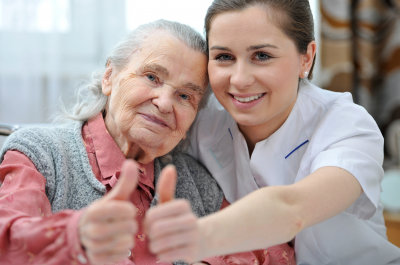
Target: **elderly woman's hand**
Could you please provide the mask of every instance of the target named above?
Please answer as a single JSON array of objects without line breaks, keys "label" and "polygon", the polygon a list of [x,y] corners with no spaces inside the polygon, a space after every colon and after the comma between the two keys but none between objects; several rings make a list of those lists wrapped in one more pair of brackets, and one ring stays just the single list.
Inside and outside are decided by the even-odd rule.
[{"label": "elderly woman's hand", "polygon": [[193,262],[198,261],[200,250],[200,231],[197,224],[197,217],[192,211],[190,204],[187,200],[179,199],[174,199],[174,194],[176,179],[176,170],[172,167],[167,167],[162,172],[157,187],[157,191],[161,204],[150,209],[146,214],[145,225],[149,240],[149,248],[161,261],[170,262],[177,260],[183,260],[187,262]]},{"label": "elderly woman's hand", "polygon": [[107,195],[91,204],[82,215],[79,224],[79,232],[81,243],[85,250],[91,264],[108,264],[120,261],[128,257],[130,250],[134,245],[134,236],[137,232],[138,226],[135,219],[136,213],[136,209],[129,199],[131,193],[135,190],[137,183],[138,168],[136,163],[131,160],[127,160],[123,165],[120,177],[116,185]]}]

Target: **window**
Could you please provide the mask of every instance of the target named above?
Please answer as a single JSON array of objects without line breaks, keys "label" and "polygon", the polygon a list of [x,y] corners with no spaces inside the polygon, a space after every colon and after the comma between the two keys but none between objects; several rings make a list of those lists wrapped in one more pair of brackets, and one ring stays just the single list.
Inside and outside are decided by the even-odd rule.
[{"label": "window", "polygon": [[126,20],[128,29],[135,29],[138,25],[162,18],[164,19],[177,21],[183,23],[188,24],[201,33],[203,33],[204,18],[208,7],[211,4],[212,0],[191,1],[181,0],[149,0],[145,1],[133,0],[126,0]]},{"label": "window", "polygon": [[[128,29],[135,29],[138,25],[162,18],[165,19],[178,21],[189,25],[201,33],[203,34],[204,18],[208,8],[213,1],[211,0],[192,1],[182,0],[149,0],[145,1],[137,0],[126,0],[126,7],[125,14],[127,26]],[[318,4],[318,0],[310,0],[310,4],[313,12],[315,21],[319,20]],[[316,23],[316,32],[318,29],[318,23]]]},{"label": "window", "polygon": [[22,0],[0,0],[0,30],[4,31],[41,32],[67,32],[70,28],[70,0],[28,0],[30,1]]}]

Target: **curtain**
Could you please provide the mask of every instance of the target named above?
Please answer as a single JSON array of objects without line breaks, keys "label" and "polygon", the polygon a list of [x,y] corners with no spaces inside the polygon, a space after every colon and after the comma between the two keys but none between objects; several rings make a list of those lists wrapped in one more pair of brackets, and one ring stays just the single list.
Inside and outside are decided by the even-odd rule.
[{"label": "curtain", "polygon": [[363,105],[375,118],[383,132],[393,120],[400,118],[400,1],[392,0],[320,0],[321,24],[321,46],[320,50],[321,56],[320,83],[324,88],[335,91],[351,91],[356,103]]},{"label": "curtain", "polygon": [[88,80],[93,71],[103,68],[106,54],[126,32],[125,7],[125,0],[0,0],[0,123],[13,123],[24,124],[49,122],[51,118],[59,109],[60,100],[69,106],[74,98],[74,93],[79,84]]}]

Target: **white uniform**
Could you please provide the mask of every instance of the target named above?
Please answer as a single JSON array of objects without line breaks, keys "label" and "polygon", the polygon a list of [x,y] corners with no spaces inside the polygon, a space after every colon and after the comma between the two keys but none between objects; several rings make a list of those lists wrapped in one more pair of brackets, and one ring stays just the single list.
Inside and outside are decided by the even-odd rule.
[{"label": "white uniform", "polygon": [[257,144],[250,158],[245,140],[235,122],[212,95],[206,108],[201,110],[191,131],[189,153],[198,158],[209,170],[221,186],[228,201],[232,202],[263,186],[286,185],[299,181],[323,166],[335,166],[348,170],[360,183],[364,192],[356,202],[344,212],[336,216],[302,231],[295,237],[295,248],[297,264],[322,265],[326,264],[363,265],[400,264],[400,249],[389,243],[386,238],[386,233],[380,201],[380,182],[383,176],[383,138],[375,122],[365,109],[353,103],[351,93],[337,93],[321,89],[307,82],[301,85],[296,103],[286,122],[270,137]]}]

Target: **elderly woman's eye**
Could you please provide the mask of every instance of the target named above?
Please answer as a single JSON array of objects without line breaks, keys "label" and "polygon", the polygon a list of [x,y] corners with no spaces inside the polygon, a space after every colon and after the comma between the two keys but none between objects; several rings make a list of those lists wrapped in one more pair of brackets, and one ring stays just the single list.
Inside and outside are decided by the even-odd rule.
[{"label": "elderly woman's eye", "polygon": [[149,73],[145,75],[147,79],[151,81],[152,82],[158,82],[158,77],[156,75]]},{"label": "elderly woman's eye", "polygon": [[180,98],[186,101],[190,100],[191,98],[191,96],[187,94],[180,94],[180,96],[179,94]]}]

